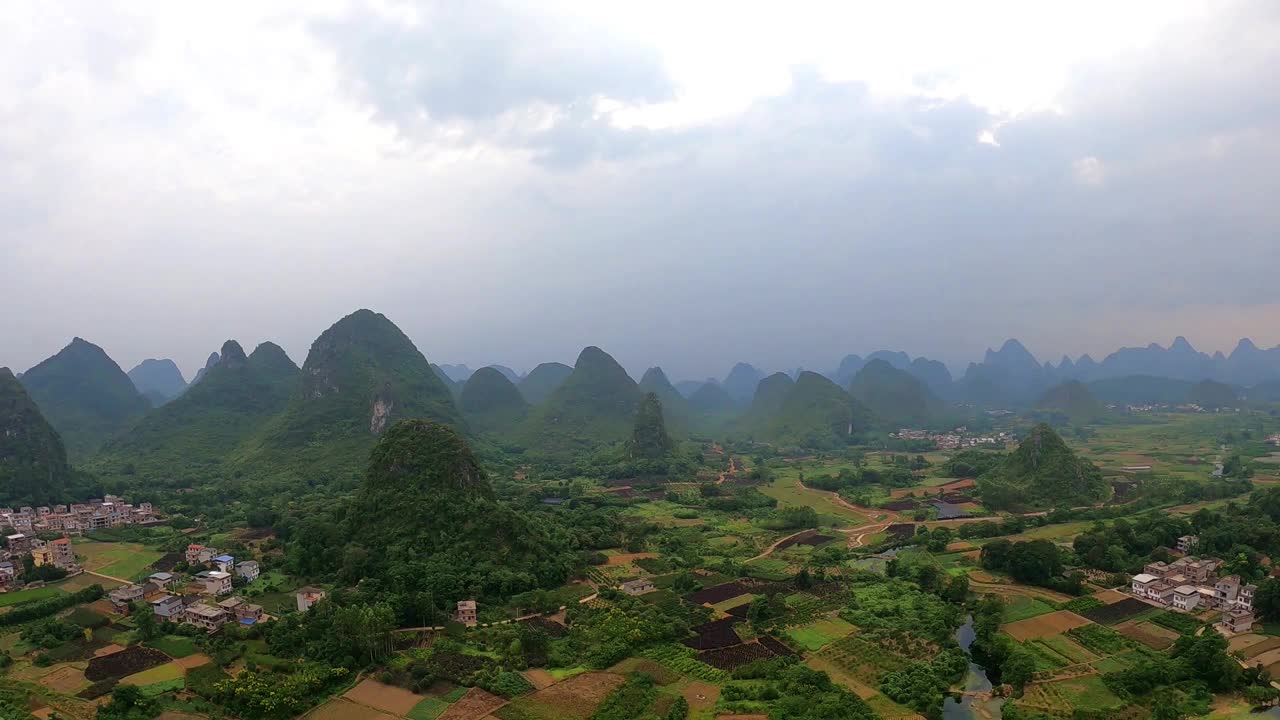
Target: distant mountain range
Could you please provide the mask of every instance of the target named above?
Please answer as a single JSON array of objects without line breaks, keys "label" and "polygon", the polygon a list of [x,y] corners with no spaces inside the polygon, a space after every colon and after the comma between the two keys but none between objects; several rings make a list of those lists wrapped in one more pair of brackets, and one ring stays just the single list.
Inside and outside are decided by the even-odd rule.
[{"label": "distant mountain range", "polygon": [[339,320],[315,340],[301,369],[275,343],[262,343],[249,355],[236,341],[226,341],[188,386],[172,360],[147,359],[127,374],[100,347],[80,338],[20,376],[5,376],[16,432],[23,432],[22,478],[16,481],[17,494],[38,495],[27,484],[35,467],[59,477],[65,460],[105,476],[138,476],[180,482],[216,475],[280,477],[304,482],[353,477],[379,436],[398,419],[441,421],[473,440],[526,450],[532,456],[565,456],[633,440],[638,410],[660,408],[662,425],[673,439],[728,436],[786,445],[839,448],[863,435],[906,427],[953,427],[980,407],[1022,408],[1045,419],[1063,418],[1078,424],[1106,418],[1108,405],[1193,403],[1212,410],[1280,400],[1280,348],[1263,350],[1244,339],[1230,355],[1201,353],[1179,337],[1169,347],[1123,348],[1097,362],[1087,355],[1044,364],[1016,340],[1009,340],[954,379],[943,363],[894,350],[847,356],[827,374],[797,369],[767,374],[748,362],[736,363],[723,378],[674,383],[660,367],[649,368],[637,383],[604,349],[584,348],[573,366],[547,361],[523,377],[500,364],[473,371],[462,365],[433,365],[388,317],[363,309]]}]

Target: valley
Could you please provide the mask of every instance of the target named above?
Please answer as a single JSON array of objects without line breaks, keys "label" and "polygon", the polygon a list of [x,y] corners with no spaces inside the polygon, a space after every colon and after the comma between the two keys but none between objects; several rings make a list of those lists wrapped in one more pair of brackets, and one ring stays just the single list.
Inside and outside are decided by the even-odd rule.
[{"label": "valley", "polygon": [[[837,371],[766,374],[740,363],[722,383],[676,383],[653,367],[637,382],[603,349],[588,346],[572,366],[545,362],[534,373],[433,365],[386,316],[359,310],[318,337],[301,368],[271,342],[249,352],[228,340],[190,385],[157,360],[126,374],[77,339],[73,354],[46,365],[38,394],[11,373],[0,377],[6,425],[0,608],[0,709],[17,717],[197,720],[228,718],[705,720],[947,717],[1064,718],[1219,716],[1280,702],[1280,585],[1270,562],[1280,551],[1276,409],[1241,388],[1215,408],[1169,396],[1169,383],[1125,384],[1126,403],[1106,402],[1079,379],[996,373],[1019,355],[1007,345],[964,381],[940,377],[939,366],[887,354],[846,360]],[[113,431],[80,419],[76,391],[59,398],[47,416],[38,398],[96,377],[133,383],[145,409]],[[1216,389],[1189,385],[1206,404]],[[979,402],[967,382],[992,394]]]}]

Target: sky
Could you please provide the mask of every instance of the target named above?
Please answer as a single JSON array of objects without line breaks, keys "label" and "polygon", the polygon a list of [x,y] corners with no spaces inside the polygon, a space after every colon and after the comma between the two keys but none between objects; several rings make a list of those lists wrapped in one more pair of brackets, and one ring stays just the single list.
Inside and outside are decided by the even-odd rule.
[{"label": "sky", "polygon": [[846,353],[893,349],[962,365],[1015,336],[1042,360],[1188,337],[1199,349],[1229,351],[1243,335],[1266,347],[1280,343],[1280,82],[1280,2],[1186,2],[720,2],[566,0],[435,2],[184,3],[14,0],[0,23],[0,363],[23,371],[79,336],[103,346],[125,370],[146,357],[172,357],[189,377],[225,339],[279,342],[300,365],[313,338],[339,318],[363,306],[385,313],[435,362],[531,368],[541,361],[572,362],[583,345],[599,345],[635,374],[661,364],[674,379],[721,376],[740,359],[764,368],[833,368]]}]

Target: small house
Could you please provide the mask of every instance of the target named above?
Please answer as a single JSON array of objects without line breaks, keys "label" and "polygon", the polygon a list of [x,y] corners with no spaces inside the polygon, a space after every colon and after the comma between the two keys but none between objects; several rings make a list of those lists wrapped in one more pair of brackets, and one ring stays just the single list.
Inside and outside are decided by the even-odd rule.
[{"label": "small house", "polygon": [[260,573],[259,562],[251,560],[246,560],[236,564],[235,569],[236,575],[244,579],[248,582],[253,582],[259,577]]},{"label": "small house", "polygon": [[1199,590],[1195,586],[1187,585],[1182,585],[1175,588],[1172,599],[1172,607],[1187,612],[1194,612],[1198,605],[1200,598]]},{"label": "small house", "polygon": [[233,556],[224,554],[213,557],[212,561],[219,571],[229,573],[234,570],[235,560]]},{"label": "small house", "polygon": [[622,583],[620,589],[625,593],[632,596],[641,595],[655,590],[655,585],[650,579],[637,579]]},{"label": "small house", "polygon": [[142,586],[135,584],[130,584],[112,590],[108,594],[108,598],[115,609],[119,612],[127,612],[132,603],[143,599],[145,592]]},{"label": "small house", "polygon": [[163,589],[173,589],[177,586],[178,579],[174,574],[167,572],[157,572],[150,575],[148,579],[157,586]]},{"label": "small house", "polygon": [[309,586],[298,589],[295,595],[297,608],[299,612],[303,612],[307,611],[318,602],[326,597],[325,591],[319,588]]},{"label": "small house", "polygon": [[150,601],[153,613],[164,620],[175,620],[180,619],[184,612],[185,606],[181,597],[174,595],[164,595]]},{"label": "small house", "polygon": [[477,604],[475,600],[462,600],[457,603],[457,610],[454,618],[459,622],[469,627],[477,626]]},{"label": "small house", "polygon": [[1254,616],[1251,611],[1243,610],[1233,610],[1223,614],[1222,620],[1219,624],[1219,628],[1233,634],[1250,632],[1254,623]]}]

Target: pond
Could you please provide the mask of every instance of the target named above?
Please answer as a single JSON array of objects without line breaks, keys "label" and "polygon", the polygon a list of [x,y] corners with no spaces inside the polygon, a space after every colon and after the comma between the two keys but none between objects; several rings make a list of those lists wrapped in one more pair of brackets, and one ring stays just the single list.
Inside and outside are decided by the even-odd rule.
[{"label": "pond", "polygon": [[[958,700],[954,697],[947,697],[944,702],[942,717],[946,720],[969,720],[977,718],[991,718],[998,719],[1002,717],[1003,698],[980,699],[969,693],[990,693],[992,686],[985,669],[971,659],[963,686],[964,695]],[[968,652],[975,638],[972,616],[969,616],[964,625],[957,629],[955,637],[961,648]]]}]

